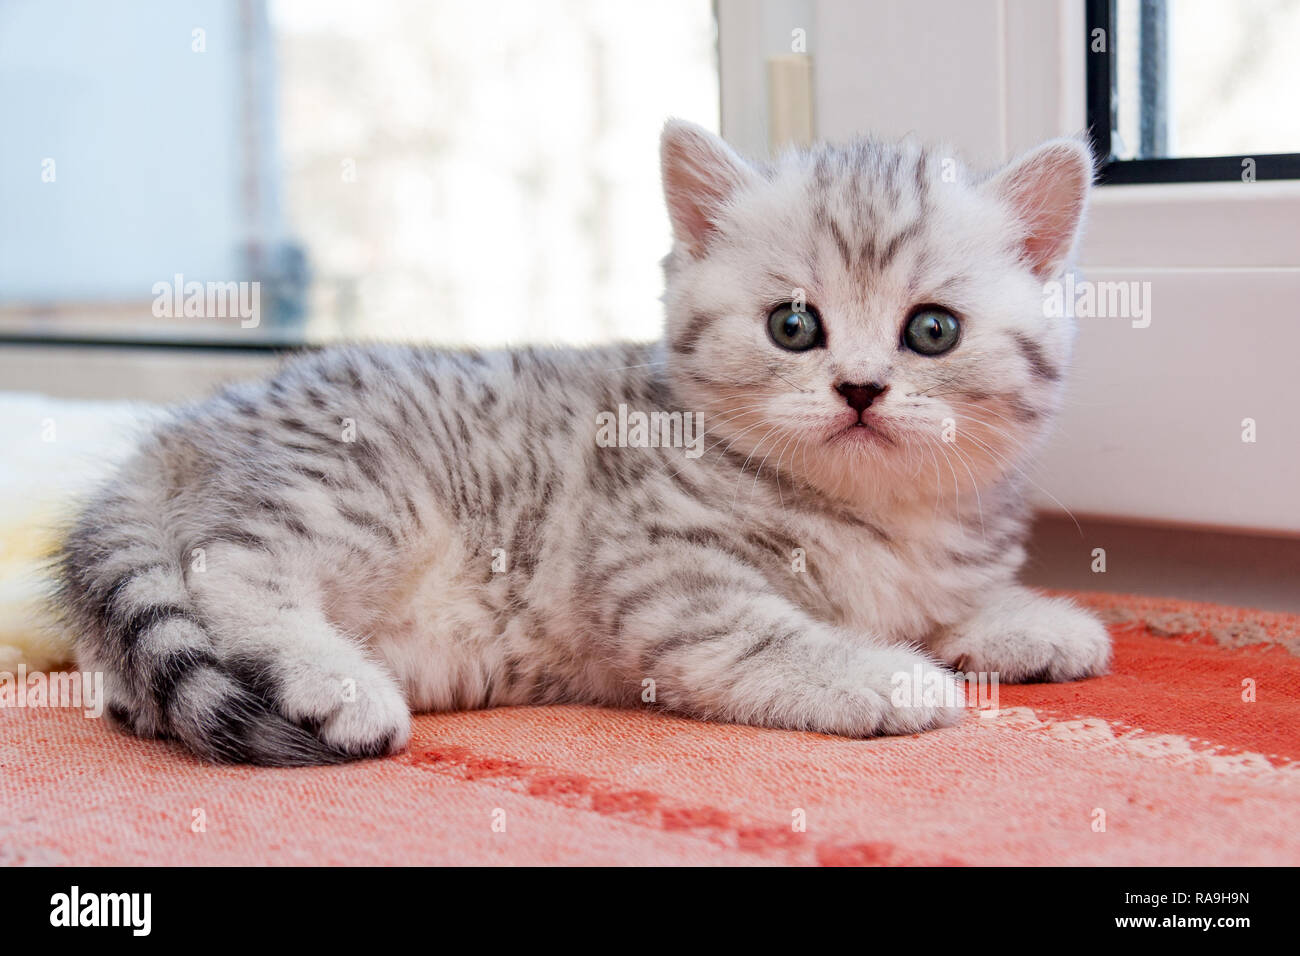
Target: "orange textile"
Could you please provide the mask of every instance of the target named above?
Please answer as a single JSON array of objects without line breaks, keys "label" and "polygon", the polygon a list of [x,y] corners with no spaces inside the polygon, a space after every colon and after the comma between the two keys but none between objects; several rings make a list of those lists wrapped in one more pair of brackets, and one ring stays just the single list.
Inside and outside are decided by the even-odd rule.
[{"label": "orange textile", "polygon": [[1076,595],[1105,616],[1115,637],[1115,665],[1110,676],[1071,684],[1003,686],[990,717],[971,711],[957,727],[919,735],[862,741],[691,721],[648,711],[618,711],[576,706],[506,709],[416,717],[410,752],[389,759],[332,767],[287,770],[206,766],[168,743],[135,739],[70,709],[0,707],[0,862],[8,864],[956,864],[1299,864],[1300,840],[1300,617],[1190,603],[1103,595]]}]

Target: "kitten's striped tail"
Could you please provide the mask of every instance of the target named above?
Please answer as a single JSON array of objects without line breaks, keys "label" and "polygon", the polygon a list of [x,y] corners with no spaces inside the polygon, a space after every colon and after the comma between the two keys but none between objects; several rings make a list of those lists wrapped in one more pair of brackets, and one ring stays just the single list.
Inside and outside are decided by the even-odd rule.
[{"label": "kitten's striped tail", "polygon": [[187,587],[181,551],[172,552],[156,506],[150,508],[139,489],[127,493],[117,488],[100,496],[68,531],[56,560],[59,608],[76,633],[80,667],[105,673],[106,710],[113,719],[142,736],[175,738],[209,761],[288,766],[339,762],[356,758],[331,747],[312,732],[276,711],[269,683],[251,665],[221,660]]}]

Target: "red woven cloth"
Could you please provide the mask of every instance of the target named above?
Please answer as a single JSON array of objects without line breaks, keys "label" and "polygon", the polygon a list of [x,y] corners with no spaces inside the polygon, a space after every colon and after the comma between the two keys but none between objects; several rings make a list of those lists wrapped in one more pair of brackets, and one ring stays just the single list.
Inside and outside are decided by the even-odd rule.
[{"label": "red woven cloth", "polygon": [[71,709],[0,709],[0,863],[19,864],[1300,864],[1300,617],[1172,601],[1079,595],[1108,618],[1117,644],[1113,674],[1073,684],[1001,686],[996,717],[969,713],[957,727],[920,735],[863,741],[688,721],[655,713],[577,707],[519,708],[417,717],[408,754],[340,767],[281,770],[205,766],[167,743],[131,739]]}]

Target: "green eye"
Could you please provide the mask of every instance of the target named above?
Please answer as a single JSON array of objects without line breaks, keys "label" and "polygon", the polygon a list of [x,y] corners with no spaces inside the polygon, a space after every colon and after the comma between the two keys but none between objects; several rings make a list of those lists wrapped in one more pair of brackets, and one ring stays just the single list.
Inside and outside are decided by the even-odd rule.
[{"label": "green eye", "polygon": [[769,336],[777,346],[790,351],[805,351],[823,344],[822,326],[816,312],[810,307],[796,309],[791,302],[777,307],[769,314],[768,325]]},{"label": "green eye", "polygon": [[960,323],[956,317],[941,308],[928,306],[915,312],[906,323],[903,334],[903,340],[907,347],[922,355],[935,356],[948,352],[956,346],[960,338],[961,330]]}]

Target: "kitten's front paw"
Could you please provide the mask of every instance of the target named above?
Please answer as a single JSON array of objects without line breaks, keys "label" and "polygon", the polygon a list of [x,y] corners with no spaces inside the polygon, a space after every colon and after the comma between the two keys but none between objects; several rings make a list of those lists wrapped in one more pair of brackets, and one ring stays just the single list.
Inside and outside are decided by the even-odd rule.
[{"label": "kitten's front paw", "polygon": [[855,736],[906,735],[956,724],[961,718],[965,703],[965,692],[955,675],[928,657],[907,648],[898,647],[879,650],[873,655],[871,675],[861,701],[865,712],[856,716],[858,725],[847,732]]},{"label": "kitten's front paw", "polygon": [[1105,626],[1093,615],[1064,599],[1045,597],[1018,587],[1005,593],[968,621],[930,642],[935,654],[961,672],[998,672],[1000,680],[1009,682],[1068,681],[1105,673],[1110,663],[1111,641]]}]

